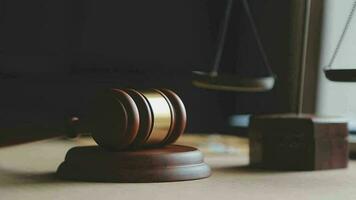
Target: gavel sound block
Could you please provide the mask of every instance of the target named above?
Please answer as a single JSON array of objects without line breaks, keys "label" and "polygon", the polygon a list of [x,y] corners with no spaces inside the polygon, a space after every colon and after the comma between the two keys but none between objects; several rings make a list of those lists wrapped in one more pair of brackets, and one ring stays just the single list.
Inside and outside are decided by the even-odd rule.
[{"label": "gavel sound block", "polygon": [[250,148],[250,163],[252,167],[276,170],[291,170],[302,171],[330,169],[342,168],[346,168],[348,163],[348,144],[347,140],[348,130],[346,122],[338,119],[322,118],[304,115],[271,115],[252,117],[249,130]]},{"label": "gavel sound block", "polygon": [[75,147],[68,151],[65,160],[58,168],[57,173],[60,177],[67,179],[89,181],[116,182],[152,182],[177,181],[199,179],[209,177],[211,173],[210,167],[203,162],[203,154],[198,150],[192,147],[176,145],[172,145],[184,131],[186,124],[186,112],[183,104],[179,97],[173,92],[165,89],[161,90],[155,90],[139,91],[131,89],[112,89],[102,93],[97,99],[94,104],[91,116],[87,121],[87,125],[94,139],[99,146]]}]

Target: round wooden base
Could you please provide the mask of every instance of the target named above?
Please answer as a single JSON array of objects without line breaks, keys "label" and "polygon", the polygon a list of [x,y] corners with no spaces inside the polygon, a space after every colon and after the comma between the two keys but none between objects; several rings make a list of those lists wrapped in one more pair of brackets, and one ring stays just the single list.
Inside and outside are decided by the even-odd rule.
[{"label": "round wooden base", "polygon": [[58,176],[65,179],[85,181],[106,182],[158,182],[179,181],[200,179],[209,177],[211,173],[209,166],[203,162],[203,154],[198,150],[192,147],[174,145],[170,145],[165,147],[154,149],[148,149],[132,151],[114,152],[106,151],[98,146],[74,147],[68,151],[64,162],[60,165],[57,171]]}]

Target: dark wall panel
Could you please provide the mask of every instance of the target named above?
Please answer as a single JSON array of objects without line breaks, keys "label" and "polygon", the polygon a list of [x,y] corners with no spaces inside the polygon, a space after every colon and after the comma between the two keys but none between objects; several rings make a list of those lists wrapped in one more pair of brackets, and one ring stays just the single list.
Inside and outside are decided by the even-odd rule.
[{"label": "dark wall panel", "polygon": [[[214,54],[218,29],[226,2],[215,0],[178,0],[174,1],[156,0],[145,1],[139,0],[106,1],[92,0],[68,1],[52,0],[1,0],[0,59],[0,88],[3,96],[0,100],[0,126],[17,126],[22,123],[48,123],[62,120],[70,115],[85,116],[90,99],[96,89],[106,87],[134,87],[138,88],[165,87],[175,89],[184,100],[189,114],[189,132],[208,132],[223,131],[227,124],[227,116],[237,113],[289,112],[294,110],[293,96],[295,89],[295,80],[292,76],[295,65],[291,64],[297,51],[293,51],[294,31],[294,11],[302,1],[292,0],[250,0],[253,13],[272,67],[278,76],[276,88],[270,93],[262,94],[241,94],[210,91],[194,88],[191,84],[191,70],[209,70],[211,61]],[[239,2],[236,2],[225,48],[222,66],[223,71],[248,75],[262,74],[266,72],[244,12]]]}]

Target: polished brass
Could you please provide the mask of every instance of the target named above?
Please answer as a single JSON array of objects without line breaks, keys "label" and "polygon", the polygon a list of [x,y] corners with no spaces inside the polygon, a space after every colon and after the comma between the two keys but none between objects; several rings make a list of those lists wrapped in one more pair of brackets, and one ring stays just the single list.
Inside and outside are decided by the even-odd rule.
[{"label": "polished brass", "polygon": [[172,120],[172,116],[171,109],[166,99],[158,92],[153,90],[143,91],[142,93],[146,98],[150,105],[153,116],[153,125],[151,133],[146,142],[146,144],[158,144],[165,140],[167,137],[170,131]]}]

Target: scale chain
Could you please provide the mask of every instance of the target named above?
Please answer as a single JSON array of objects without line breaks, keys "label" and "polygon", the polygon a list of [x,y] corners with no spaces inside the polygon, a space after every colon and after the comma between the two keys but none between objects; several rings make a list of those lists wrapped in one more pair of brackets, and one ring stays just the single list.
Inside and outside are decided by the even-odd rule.
[{"label": "scale chain", "polygon": [[344,28],[339,39],[335,49],[333,53],[330,61],[328,65],[327,64],[327,69],[331,69],[331,67],[333,64],[339,52],[341,46],[344,40],[346,34],[350,27],[351,22],[355,12],[356,8],[356,0],[353,3],[352,8],[349,14]]}]

